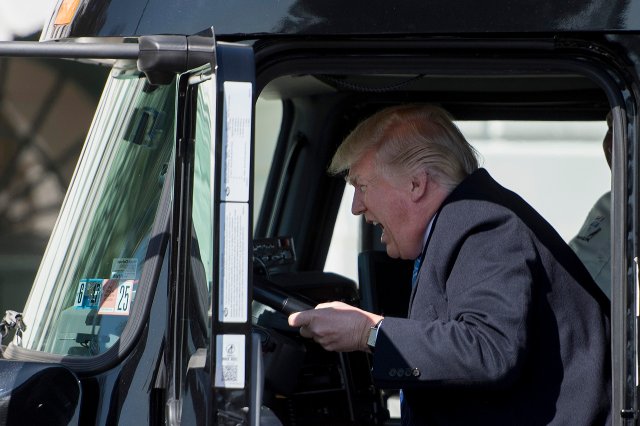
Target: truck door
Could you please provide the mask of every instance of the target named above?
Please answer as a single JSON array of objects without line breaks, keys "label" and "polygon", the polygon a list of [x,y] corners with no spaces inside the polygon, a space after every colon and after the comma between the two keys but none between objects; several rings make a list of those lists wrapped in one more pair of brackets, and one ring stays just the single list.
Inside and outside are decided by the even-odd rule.
[{"label": "truck door", "polygon": [[179,99],[185,99],[178,105],[178,126],[183,132],[177,135],[175,201],[173,227],[175,236],[173,263],[175,292],[171,305],[172,326],[167,407],[169,420],[185,424],[220,424],[256,423],[256,415],[259,410],[257,373],[251,373],[253,354],[259,355],[259,349],[252,346],[250,317],[251,291],[249,286],[251,258],[251,158],[253,134],[254,78],[253,52],[250,47],[219,43],[215,47],[211,63],[180,75],[178,81]]}]

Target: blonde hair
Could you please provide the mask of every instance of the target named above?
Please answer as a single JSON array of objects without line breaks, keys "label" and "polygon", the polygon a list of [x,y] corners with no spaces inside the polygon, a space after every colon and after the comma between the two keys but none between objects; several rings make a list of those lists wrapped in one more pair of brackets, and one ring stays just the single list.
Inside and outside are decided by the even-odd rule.
[{"label": "blonde hair", "polygon": [[378,166],[383,173],[392,174],[412,173],[422,169],[428,171],[441,185],[452,189],[468,175],[478,168],[477,152],[468,142],[454,123],[452,118],[444,109],[431,105],[400,105],[383,109],[362,122],[347,136],[334,155],[328,170],[330,174],[341,174],[350,169],[352,165],[373,149],[377,151],[375,157]]}]

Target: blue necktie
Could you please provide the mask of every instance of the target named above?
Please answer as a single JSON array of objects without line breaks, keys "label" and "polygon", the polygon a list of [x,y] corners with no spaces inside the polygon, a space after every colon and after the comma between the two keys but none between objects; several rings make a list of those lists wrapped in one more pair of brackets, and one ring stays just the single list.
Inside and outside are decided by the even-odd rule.
[{"label": "blue necktie", "polygon": [[415,287],[417,280],[422,261],[422,256],[421,254],[414,262],[414,266],[412,276],[412,287]]}]

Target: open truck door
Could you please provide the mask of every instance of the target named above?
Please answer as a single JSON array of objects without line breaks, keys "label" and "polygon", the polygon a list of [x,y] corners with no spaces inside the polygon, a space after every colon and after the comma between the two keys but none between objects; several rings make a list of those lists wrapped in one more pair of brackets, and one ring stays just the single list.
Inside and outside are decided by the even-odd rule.
[{"label": "open truck door", "polygon": [[177,36],[144,37],[118,44],[82,45],[31,43],[7,43],[0,47],[1,55],[110,59],[114,64],[70,188],[24,312],[19,335],[3,350],[5,359],[0,362],[2,421],[8,424],[109,424],[257,424],[260,411],[260,352],[251,335],[251,155],[253,131],[254,80],[253,50],[248,46],[216,44],[212,32],[189,37]]}]

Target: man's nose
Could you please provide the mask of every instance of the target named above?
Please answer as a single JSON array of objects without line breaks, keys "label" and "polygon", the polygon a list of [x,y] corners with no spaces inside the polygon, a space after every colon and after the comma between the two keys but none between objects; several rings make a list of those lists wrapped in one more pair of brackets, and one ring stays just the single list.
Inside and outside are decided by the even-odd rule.
[{"label": "man's nose", "polygon": [[356,188],[355,192],[354,193],[351,210],[353,215],[360,215],[364,213],[366,209],[363,202],[362,197],[362,195],[358,189]]}]

